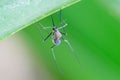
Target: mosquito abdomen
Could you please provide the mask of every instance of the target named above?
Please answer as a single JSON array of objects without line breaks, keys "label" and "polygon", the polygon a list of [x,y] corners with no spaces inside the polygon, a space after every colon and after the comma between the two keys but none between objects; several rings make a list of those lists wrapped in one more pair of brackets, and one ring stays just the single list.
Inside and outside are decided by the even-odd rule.
[{"label": "mosquito abdomen", "polygon": [[62,40],[57,39],[59,40],[54,40],[56,39],[52,40],[53,42],[56,46],[60,45],[61,41]]}]

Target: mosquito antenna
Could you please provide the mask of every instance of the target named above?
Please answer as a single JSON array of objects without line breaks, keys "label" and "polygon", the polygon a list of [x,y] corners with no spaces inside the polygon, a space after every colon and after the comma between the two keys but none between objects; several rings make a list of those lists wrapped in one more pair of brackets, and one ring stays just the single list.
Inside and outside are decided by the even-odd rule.
[{"label": "mosquito antenna", "polygon": [[55,25],[54,20],[51,14],[52,24],[54,28]]}]

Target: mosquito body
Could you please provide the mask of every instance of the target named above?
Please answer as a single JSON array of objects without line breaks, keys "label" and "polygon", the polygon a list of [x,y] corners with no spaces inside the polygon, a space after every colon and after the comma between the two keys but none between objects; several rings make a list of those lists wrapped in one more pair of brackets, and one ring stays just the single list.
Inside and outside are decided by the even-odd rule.
[{"label": "mosquito body", "polygon": [[60,31],[55,27],[54,29],[53,27],[53,31],[52,42],[55,43],[53,44],[57,46],[60,45],[61,41],[61,39],[62,35]]},{"label": "mosquito body", "polygon": [[[61,73],[63,73],[60,69],[58,65],[57,66],[56,57],[54,51],[54,47],[57,46],[59,46],[61,44],[61,40],[62,40],[68,45],[72,52],[73,50],[73,49],[71,45],[68,40],[63,38],[63,34],[65,37],[66,33],[64,29],[68,24],[63,20],[61,14],[61,9],[60,12],[60,25],[61,26],[57,27],[54,22],[52,15],[51,17],[52,21],[52,27],[44,27],[41,23],[40,25],[44,28],[42,29],[46,29],[44,30],[51,28],[49,29],[53,29],[52,30],[48,35],[47,37],[43,38],[45,42],[51,35],[51,37],[53,44],[51,47],[52,54],[54,59],[54,61],[58,69]],[[40,33],[41,35],[40,29],[41,28],[37,27]],[[62,28],[64,32],[61,32],[61,30]],[[76,57],[75,53],[74,56]]]}]

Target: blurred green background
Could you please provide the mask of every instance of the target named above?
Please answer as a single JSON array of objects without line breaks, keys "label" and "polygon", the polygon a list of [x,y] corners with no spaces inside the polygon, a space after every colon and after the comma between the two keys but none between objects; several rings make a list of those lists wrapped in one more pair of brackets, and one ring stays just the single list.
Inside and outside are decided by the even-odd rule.
[{"label": "blurred green background", "polygon": [[[48,26],[52,25],[50,16],[44,19],[39,22],[28,27],[20,32],[22,37],[24,38],[26,43],[35,53],[31,54],[31,55],[35,57],[37,66],[35,67],[39,70],[39,61],[42,57],[42,59],[44,63],[47,67],[50,72],[60,80],[120,80],[120,24],[119,20],[120,14],[119,16],[120,9],[119,11],[120,5],[120,1],[118,0],[105,0],[107,1],[101,0],[82,0],[82,1],[74,5],[69,7],[62,10],[63,16],[63,17],[69,25],[65,28],[68,34],[65,38],[69,40],[75,51],[79,58],[80,64],[79,64],[71,51],[67,45],[62,40],[62,44],[59,46],[54,48],[58,64],[64,73],[64,76],[58,71],[54,63],[50,47],[52,46],[52,43],[50,38],[45,42],[41,41],[40,35],[36,27],[34,26],[41,26],[37,23],[40,23],[44,25],[44,26]],[[59,20],[59,12],[53,15],[55,21],[58,26]],[[46,32],[43,29],[42,32],[45,37],[45,35],[47,36]],[[119,5],[116,7],[114,6]]]}]

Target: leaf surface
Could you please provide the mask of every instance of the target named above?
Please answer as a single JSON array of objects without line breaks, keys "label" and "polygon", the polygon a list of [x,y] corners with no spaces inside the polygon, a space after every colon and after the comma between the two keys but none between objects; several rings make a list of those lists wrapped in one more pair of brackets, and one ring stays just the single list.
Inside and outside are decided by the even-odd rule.
[{"label": "leaf surface", "polygon": [[81,0],[1,0],[0,3],[0,40],[1,40],[11,35],[28,26],[40,20],[41,19],[42,19],[54,13],[60,9],[64,8]]}]

